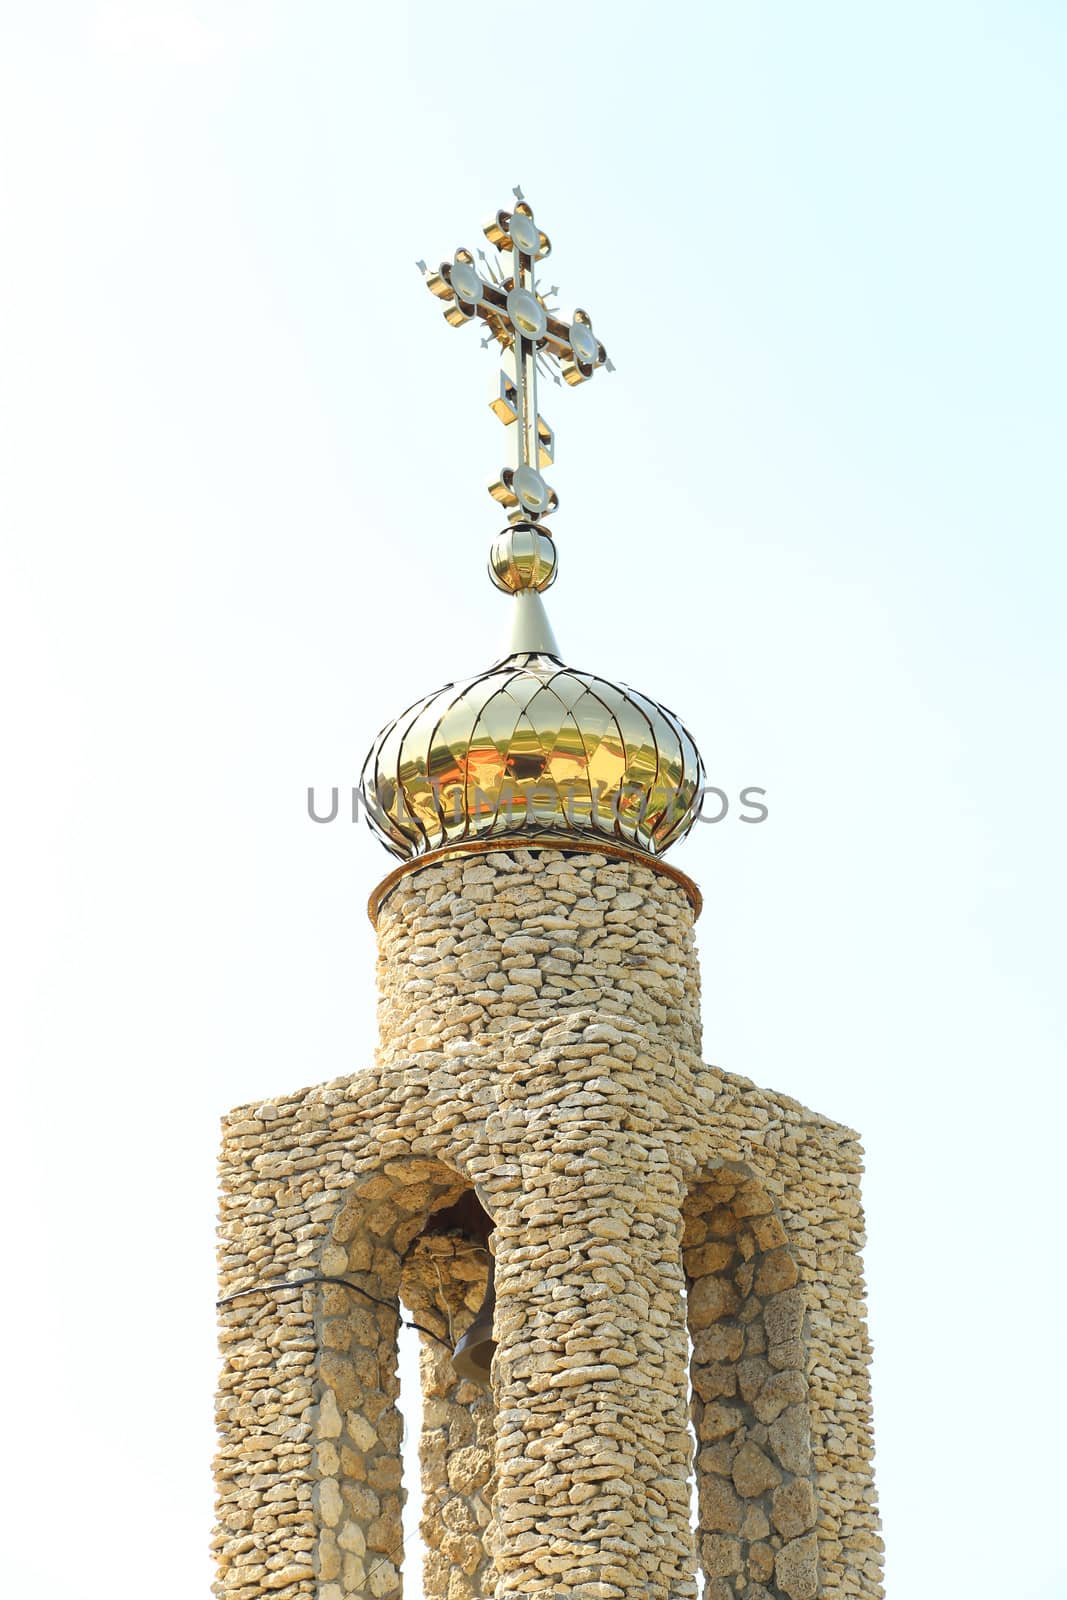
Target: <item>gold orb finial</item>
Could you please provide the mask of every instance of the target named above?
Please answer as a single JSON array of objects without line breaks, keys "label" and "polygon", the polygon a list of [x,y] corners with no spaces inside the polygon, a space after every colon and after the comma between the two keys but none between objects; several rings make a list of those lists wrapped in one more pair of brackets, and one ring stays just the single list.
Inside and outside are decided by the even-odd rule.
[{"label": "gold orb finial", "polygon": [[505,529],[494,541],[490,549],[489,570],[492,581],[502,591],[513,594],[526,590],[544,592],[555,580],[558,556],[551,536],[533,523],[520,523]]}]

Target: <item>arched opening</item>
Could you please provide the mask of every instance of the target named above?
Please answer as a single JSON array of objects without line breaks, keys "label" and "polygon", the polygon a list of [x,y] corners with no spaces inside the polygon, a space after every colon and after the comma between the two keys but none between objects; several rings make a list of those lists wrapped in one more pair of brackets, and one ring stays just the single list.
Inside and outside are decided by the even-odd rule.
[{"label": "arched opening", "polygon": [[400,1390],[397,1403],[403,1418],[402,1457],[402,1537],[406,1571],[412,1570],[411,1553],[420,1550],[420,1528],[423,1512],[423,1502],[418,1452],[423,1430],[423,1407],[419,1368],[420,1340],[418,1331],[413,1327],[411,1310],[401,1297],[400,1308],[403,1320],[398,1333],[398,1371]]},{"label": "arched opening", "polygon": [[699,1451],[699,1444],[693,1419],[694,1392],[692,1382],[693,1350],[692,1339],[690,1335],[687,1340],[688,1350],[687,1381],[687,1414],[689,1418],[687,1429],[690,1439],[690,1464],[688,1476],[690,1522],[695,1559],[696,1600],[703,1600],[706,1584],[702,1563],[699,1558],[700,1523],[699,1502],[699,1486],[696,1461]]},{"label": "arched opening", "polygon": [[336,1281],[323,1285],[318,1332],[318,1386],[312,1502],[317,1526],[313,1565],[323,1600],[370,1595],[376,1600],[399,1600],[404,1549],[402,1444],[404,1431],[398,1371],[401,1291],[406,1262],[430,1215],[454,1203],[469,1186],[463,1178],[437,1161],[412,1158],[388,1162],[356,1180],[332,1223],[330,1242],[320,1256],[323,1273]]},{"label": "arched opening", "polygon": [[735,1600],[740,1589],[748,1600],[808,1600],[818,1594],[816,1518],[806,1364],[806,1305],[797,1262],[774,1202],[761,1184],[741,1167],[721,1167],[691,1186],[684,1209],[683,1258],[687,1276],[691,1364],[692,1421],[696,1437],[697,1549],[706,1600]]},{"label": "arched opening", "polygon": [[494,1406],[489,1388],[458,1373],[452,1354],[484,1305],[490,1267],[489,1237],[493,1223],[470,1188],[455,1201],[432,1213],[405,1255],[401,1291],[421,1329],[420,1369],[423,1425],[419,1448],[422,1499],[423,1591],[426,1600],[478,1600],[493,1587]]}]

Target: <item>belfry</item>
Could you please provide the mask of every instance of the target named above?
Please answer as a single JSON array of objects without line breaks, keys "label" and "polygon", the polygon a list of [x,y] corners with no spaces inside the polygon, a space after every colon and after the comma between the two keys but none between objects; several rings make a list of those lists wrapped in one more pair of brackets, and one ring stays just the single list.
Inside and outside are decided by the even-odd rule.
[{"label": "belfry", "polygon": [[516,448],[490,490],[509,520],[490,548],[490,577],[511,598],[508,652],[478,676],[431,692],[381,730],[365,762],[360,789],[375,831],[400,861],[369,899],[378,939],[379,1043],[374,1067],[228,1115],[221,1156],[219,1452],[216,1594],[223,1600],[400,1600],[403,1546],[398,1334],[408,1315],[421,1337],[422,1592],[428,1600],[658,1600],[875,1599],[882,1594],[862,1281],[861,1153],[853,1131],[702,1061],[695,928],[700,891],[662,856],[693,825],[704,782],[702,759],[682,720],[646,694],[564,661],[541,598],[555,578],[553,431],[538,410],[538,376],[577,386],[611,365],[587,312],[563,321],[537,277],[551,246],[522,191],[484,227],[490,252],[462,249],[423,276],[453,326],[476,324],[504,361],[493,404]]}]

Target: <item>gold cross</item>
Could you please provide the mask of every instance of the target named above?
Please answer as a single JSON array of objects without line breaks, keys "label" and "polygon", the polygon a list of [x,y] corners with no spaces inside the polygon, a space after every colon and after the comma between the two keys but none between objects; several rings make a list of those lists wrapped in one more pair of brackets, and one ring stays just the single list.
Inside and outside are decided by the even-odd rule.
[{"label": "gold cross", "polygon": [[538,291],[534,267],[551,253],[550,239],[537,225],[531,208],[517,186],[515,211],[500,210],[484,229],[487,239],[499,251],[512,256],[512,271],[499,255],[495,265],[479,250],[486,275],[480,274],[471,251],[461,248],[435,271],[418,262],[431,292],[448,303],[443,315],[453,327],[481,318],[487,329],[483,347],[496,338],[506,355],[498,392],[490,404],[501,421],[516,428],[516,459],[490,487],[490,495],[508,509],[510,522],[537,521],[557,509],[559,499],[539,470],[554,460],[554,433],[538,412],[537,387],[538,370],[574,386],[589,379],[598,367],[614,370],[585,310],[577,309],[570,324],[558,317]]}]

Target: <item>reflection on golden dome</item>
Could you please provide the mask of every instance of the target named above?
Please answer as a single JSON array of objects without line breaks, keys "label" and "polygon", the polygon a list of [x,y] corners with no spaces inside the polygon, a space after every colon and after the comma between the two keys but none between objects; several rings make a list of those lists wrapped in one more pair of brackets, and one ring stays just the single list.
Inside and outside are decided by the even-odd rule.
[{"label": "reflection on golden dome", "polygon": [[693,826],[703,783],[703,765],[693,740],[674,714],[636,691],[563,665],[556,655],[535,649],[516,652],[477,678],[447,686],[413,705],[379,734],[366,761],[361,781],[364,804],[375,830],[394,854],[411,859],[454,842],[528,836],[612,840],[658,855]]}]

